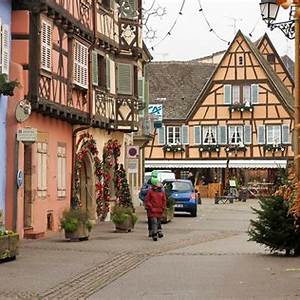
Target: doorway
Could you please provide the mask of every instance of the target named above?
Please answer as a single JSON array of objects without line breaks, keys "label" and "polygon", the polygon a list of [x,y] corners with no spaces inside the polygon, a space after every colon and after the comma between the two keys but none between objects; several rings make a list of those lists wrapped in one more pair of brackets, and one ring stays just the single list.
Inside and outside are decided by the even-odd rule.
[{"label": "doorway", "polygon": [[80,188],[79,195],[82,206],[82,209],[86,210],[89,215],[91,219],[96,219],[96,208],[95,185],[95,181],[92,160],[91,156],[88,153],[83,159],[80,171]]}]

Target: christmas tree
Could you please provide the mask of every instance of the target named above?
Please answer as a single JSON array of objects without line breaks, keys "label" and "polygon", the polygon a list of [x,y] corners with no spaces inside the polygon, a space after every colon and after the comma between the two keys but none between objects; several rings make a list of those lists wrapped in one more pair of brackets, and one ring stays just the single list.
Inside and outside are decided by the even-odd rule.
[{"label": "christmas tree", "polygon": [[265,245],[272,252],[279,250],[280,251],[285,250],[287,256],[293,251],[297,255],[299,251],[300,241],[299,231],[296,229],[294,217],[290,213],[290,199],[277,194],[268,198],[262,199],[259,201],[260,209],[251,208],[257,216],[257,220],[250,220],[250,229],[247,231],[250,237],[249,240]]},{"label": "christmas tree", "polygon": [[133,205],[131,196],[129,186],[127,179],[126,172],[122,164],[120,164],[115,173],[116,187],[117,194],[118,204],[123,207],[132,208],[133,210]]}]

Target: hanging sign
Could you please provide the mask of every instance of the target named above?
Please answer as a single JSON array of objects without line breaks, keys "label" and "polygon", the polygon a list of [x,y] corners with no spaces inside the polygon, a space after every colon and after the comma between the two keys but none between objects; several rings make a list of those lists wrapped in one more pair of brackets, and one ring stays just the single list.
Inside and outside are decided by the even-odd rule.
[{"label": "hanging sign", "polygon": [[150,103],[148,112],[152,115],[154,122],[154,128],[160,128],[162,127],[163,113],[163,108],[162,104],[151,104]]}]

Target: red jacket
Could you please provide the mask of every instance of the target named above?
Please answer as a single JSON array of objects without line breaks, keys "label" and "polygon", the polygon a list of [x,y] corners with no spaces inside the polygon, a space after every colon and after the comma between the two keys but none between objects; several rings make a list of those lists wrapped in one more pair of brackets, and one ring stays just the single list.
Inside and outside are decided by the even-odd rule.
[{"label": "red jacket", "polygon": [[163,215],[162,214],[166,207],[166,195],[164,191],[160,188],[155,188],[151,187],[147,193],[146,197],[145,198],[145,206],[147,210],[147,216],[151,218],[155,218],[155,217],[159,218]]}]

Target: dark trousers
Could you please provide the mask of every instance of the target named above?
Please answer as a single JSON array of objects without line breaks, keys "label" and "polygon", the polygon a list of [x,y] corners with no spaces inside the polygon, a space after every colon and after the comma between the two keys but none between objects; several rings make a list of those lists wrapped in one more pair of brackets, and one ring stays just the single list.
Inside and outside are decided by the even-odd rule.
[{"label": "dark trousers", "polygon": [[151,235],[156,235],[159,233],[157,232],[162,232],[161,219],[159,218],[152,218],[148,217],[148,230],[150,234],[151,232]]}]

